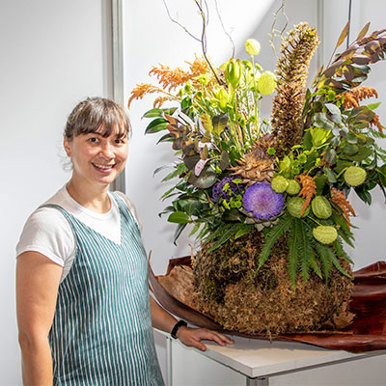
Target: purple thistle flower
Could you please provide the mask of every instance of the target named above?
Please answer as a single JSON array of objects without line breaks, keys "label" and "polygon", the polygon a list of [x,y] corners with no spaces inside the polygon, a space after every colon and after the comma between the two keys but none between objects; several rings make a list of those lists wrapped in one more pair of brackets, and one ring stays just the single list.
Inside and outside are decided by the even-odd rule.
[{"label": "purple thistle flower", "polygon": [[[229,176],[231,177],[226,177],[214,185],[212,189],[212,196],[213,200],[217,202],[220,198],[222,198],[228,201],[231,197],[241,193],[241,187],[234,183],[232,181],[238,177]],[[229,184],[229,188],[225,191],[224,192],[224,187],[227,183]]]},{"label": "purple thistle flower", "polygon": [[280,213],[283,207],[284,203],[284,198],[282,194],[276,192],[272,189],[270,184],[266,182],[256,183],[247,188],[244,194],[243,201],[243,205],[245,209],[253,214],[255,218],[268,220],[273,217]]}]

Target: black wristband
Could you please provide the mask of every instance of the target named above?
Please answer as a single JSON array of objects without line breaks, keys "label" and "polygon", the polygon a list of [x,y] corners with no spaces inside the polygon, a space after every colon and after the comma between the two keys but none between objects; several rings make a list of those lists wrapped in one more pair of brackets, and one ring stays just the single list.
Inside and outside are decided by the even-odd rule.
[{"label": "black wristband", "polygon": [[177,339],[177,337],[176,335],[178,331],[181,326],[187,326],[187,322],[183,320],[179,320],[174,326],[171,332],[171,336],[175,339]]}]

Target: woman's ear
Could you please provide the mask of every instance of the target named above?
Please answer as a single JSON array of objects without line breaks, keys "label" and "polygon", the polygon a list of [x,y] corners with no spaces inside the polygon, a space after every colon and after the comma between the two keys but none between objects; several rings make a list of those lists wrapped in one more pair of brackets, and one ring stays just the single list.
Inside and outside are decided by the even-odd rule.
[{"label": "woman's ear", "polygon": [[68,157],[71,157],[72,155],[71,151],[71,147],[70,142],[66,136],[64,136],[63,143],[64,148],[66,153]]}]

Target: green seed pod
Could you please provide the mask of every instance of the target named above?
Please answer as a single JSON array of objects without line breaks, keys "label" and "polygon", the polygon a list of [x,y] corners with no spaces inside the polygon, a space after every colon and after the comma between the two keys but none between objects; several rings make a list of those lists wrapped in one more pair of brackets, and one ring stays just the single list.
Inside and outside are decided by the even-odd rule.
[{"label": "green seed pod", "polygon": [[332,208],[330,203],[326,197],[322,196],[315,196],[311,202],[311,206],[312,210],[316,217],[320,218],[321,219],[325,219],[329,218],[332,214]]},{"label": "green seed pod", "polygon": [[354,166],[351,166],[346,169],[343,176],[345,181],[348,185],[355,187],[360,185],[365,181],[367,173],[366,172],[363,168]]},{"label": "green seed pod", "polygon": [[275,177],[274,177],[271,182],[271,186],[274,191],[278,193],[284,193],[286,190],[288,186],[288,180],[284,177],[280,175],[279,175]]},{"label": "green seed pod", "polygon": [[232,85],[233,89],[237,87],[240,81],[242,74],[242,69],[240,64],[239,61],[234,59],[230,59],[227,65],[225,73],[225,77],[228,83],[228,84]]},{"label": "green seed pod", "polygon": [[288,181],[288,185],[286,191],[286,192],[291,195],[297,195],[299,192],[301,188],[300,184],[296,181],[294,180],[290,180]]},{"label": "green seed pod", "polygon": [[301,210],[305,201],[306,200],[300,197],[292,197],[287,200],[287,209],[290,214],[294,217],[299,218],[307,216],[309,213],[310,209],[309,205],[304,211],[303,216],[300,216]]},{"label": "green seed pod", "polygon": [[315,227],[312,232],[315,239],[321,243],[324,244],[330,244],[334,242],[337,238],[338,234],[336,229],[332,226],[325,226],[321,225],[316,227]]}]

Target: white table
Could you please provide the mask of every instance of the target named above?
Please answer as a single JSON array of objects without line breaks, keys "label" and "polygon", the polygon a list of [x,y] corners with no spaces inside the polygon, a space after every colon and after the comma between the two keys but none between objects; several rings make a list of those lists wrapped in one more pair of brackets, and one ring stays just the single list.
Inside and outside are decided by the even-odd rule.
[{"label": "white table", "polygon": [[[351,361],[358,360],[375,356],[386,354],[386,350],[355,354],[343,351],[325,349],[306,344],[291,342],[266,341],[242,338],[238,337],[231,337],[236,341],[233,346],[222,347],[210,342],[205,342],[208,348],[206,352],[202,352],[198,350],[193,350],[202,355],[230,368],[239,373],[243,374],[246,379],[246,385],[252,386],[265,386],[269,385],[269,377],[279,375],[287,374],[299,371]],[[181,343],[172,339],[168,334],[164,334],[167,340],[167,366],[169,386],[175,386],[171,384],[173,368],[173,352],[179,352],[181,356]]]}]

